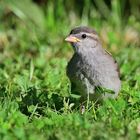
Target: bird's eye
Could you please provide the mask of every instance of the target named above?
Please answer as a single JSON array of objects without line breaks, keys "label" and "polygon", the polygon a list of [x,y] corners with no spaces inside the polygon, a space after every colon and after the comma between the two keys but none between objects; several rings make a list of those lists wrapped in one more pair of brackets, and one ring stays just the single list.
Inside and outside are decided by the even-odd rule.
[{"label": "bird's eye", "polygon": [[82,37],[83,39],[86,38],[86,34],[82,34]]}]

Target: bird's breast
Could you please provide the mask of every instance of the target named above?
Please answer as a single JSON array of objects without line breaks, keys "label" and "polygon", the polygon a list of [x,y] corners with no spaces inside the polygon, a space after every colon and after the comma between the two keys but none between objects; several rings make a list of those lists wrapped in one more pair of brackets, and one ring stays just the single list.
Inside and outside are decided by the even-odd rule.
[{"label": "bird's breast", "polygon": [[75,54],[69,62],[67,66],[67,74],[70,79],[74,77],[77,77],[79,74],[82,68],[82,64],[83,66],[81,58],[78,56],[76,55]]}]

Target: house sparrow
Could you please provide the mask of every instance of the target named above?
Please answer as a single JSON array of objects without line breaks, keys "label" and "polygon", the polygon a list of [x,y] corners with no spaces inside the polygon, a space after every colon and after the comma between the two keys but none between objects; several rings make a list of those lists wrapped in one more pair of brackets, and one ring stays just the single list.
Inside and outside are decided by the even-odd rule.
[{"label": "house sparrow", "polygon": [[77,27],[72,30],[71,31],[69,35],[65,40],[65,41],[69,42],[73,46],[74,52],[74,53],[70,61],[67,66],[67,75],[71,81],[71,85],[72,91],[74,91],[80,94],[83,98],[87,98],[88,97],[92,100],[96,99],[97,100],[101,100],[107,98],[113,98],[117,97],[118,94],[121,87],[121,82],[119,76],[118,66],[117,63],[109,53],[103,48],[101,44],[98,36],[96,32],[92,29],[88,27]]}]

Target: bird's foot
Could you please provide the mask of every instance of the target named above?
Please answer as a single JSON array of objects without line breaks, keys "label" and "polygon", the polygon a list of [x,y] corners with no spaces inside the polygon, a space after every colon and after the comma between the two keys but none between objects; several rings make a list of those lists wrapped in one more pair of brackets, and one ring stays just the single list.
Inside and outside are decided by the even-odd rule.
[{"label": "bird's foot", "polygon": [[82,104],[80,108],[80,113],[83,115],[85,111],[85,106]]}]

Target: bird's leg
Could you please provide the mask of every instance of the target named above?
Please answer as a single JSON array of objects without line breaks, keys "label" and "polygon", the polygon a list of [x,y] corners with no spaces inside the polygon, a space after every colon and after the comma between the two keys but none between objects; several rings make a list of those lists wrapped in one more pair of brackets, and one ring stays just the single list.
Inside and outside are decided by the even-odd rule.
[{"label": "bird's leg", "polygon": [[83,115],[85,111],[85,99],[86,98],[82,97],[80,99],[80,113]]},{"label": "bird's leg", "polygon": [[85,79],[86,84],[86,88],[87,92],[86,90],[87,94],[87,102],[86,109],[90,108],[89,107],[89,101],[90,103],[89,94],[89,83],[87,79]]},{"label": "bird's leg", "polygon": [[90,108],[89,107],[89,101],[90,103],[89,96],[89,90],[87,88],[87,102],[86,109]]},{"label": "bird's leg", "polygon": [[[86,109],[90,108],[89,107],[90,97],[89,96],[90,94],[89,89],[90,91],[88,84],[89,86],[89,83],[87,79],[85,77],[86,89],[87,96],[86,105]],[[85,110],[85,106],[83,101],[80,107],[80,110],[81,114],[84,114]]]},{"label": "bird's leg", "polygon": [[[85,110],[85,106],[83,101],[80,106],[80,110],[81,114],[84,114]],[[90,101],[89,98],[89,93],[88,91],[86,104],[86,109],[90,108],[88,107],[90,106],[88,106]]]}]

